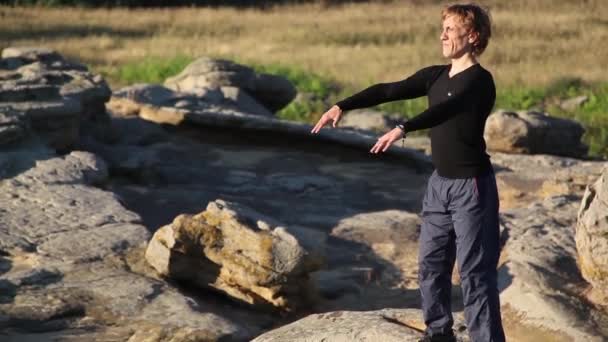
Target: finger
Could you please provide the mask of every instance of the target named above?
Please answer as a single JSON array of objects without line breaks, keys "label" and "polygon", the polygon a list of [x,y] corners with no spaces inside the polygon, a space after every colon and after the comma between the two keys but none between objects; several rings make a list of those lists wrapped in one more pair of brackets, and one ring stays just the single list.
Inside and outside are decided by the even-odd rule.
[{"label": "finger", "polygon": [[387,140],[383,140],[383,142],[381,148],[380,147],[381,152],[383,152],[387,150],[391,145],[392,141],[391,139],[385,139]]},{"label": "finger", "polygon": [[373,153],[377,154],[380,149],[382,145],[382,141],[380,139],[374,146],[372,149],[372,153]]},{"label": "finger", "polygon": [[389,139],[386,143],[383,149],[383,153],[384,152],[397,140],[393,139]]},{"label": "finger", "polygon": [[311,133],[315,133],[315,132],[317,125],[313,126],[313,127],[310,132]]},{"label": "finger", "polygon": [[386,146],[386,141],[382,141],[379,145],[377,149],[377,153],[381,152],[384,148],[385,144]]},{"label": "finger", "polygon": [[329,124],[330,119],[326,117],[323,117],[321,123],[321,124],[319,128],[320,129],[324,127]]},{"label": "finger", "polygon": [[321,118],[317,123],[311,132],[314,133],[318,133],[321,128],[322,128],[324,124],[323,122],[323,118]]},{"label": "finger", "polygon": [[333,127],[336,128],[340,120],[340,117],[335,117],[337,118],[333,119]]},{"label": "finger", "polygon": [[372,147],[370,150],[370,153],[375,153],[375,149],[377,148],[378,142],[373,146]]}]

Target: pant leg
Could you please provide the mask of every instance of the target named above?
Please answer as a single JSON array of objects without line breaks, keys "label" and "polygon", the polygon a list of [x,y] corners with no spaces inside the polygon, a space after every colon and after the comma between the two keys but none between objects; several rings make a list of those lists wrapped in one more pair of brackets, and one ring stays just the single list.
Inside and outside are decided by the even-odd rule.
[{"label": "pant leg", "polygon": [[449,207],[451,213],[456,235],[456,251],[460,273],[464,304],[465,317],[472,342],[504,342],[505,338],[501,321],[499,295],[497,287],[497,265],[499,257],[499,232],[498,209],[499,205],[497,188],[494,173],[485,176],[455,181],[451,194],[452,200]]},{"label": "pant leg", "polygon": [[450,215],[447,209],[446,192],[437,176],[434,172],[428,182],[427,189],[423,202],[422,217],[422,224],[419,241],[419,282],[424,320],[429,334],[444,333],[451,330],[453,325],[453,319],[451,311],[451,276],[455,260],[455,236]]}]

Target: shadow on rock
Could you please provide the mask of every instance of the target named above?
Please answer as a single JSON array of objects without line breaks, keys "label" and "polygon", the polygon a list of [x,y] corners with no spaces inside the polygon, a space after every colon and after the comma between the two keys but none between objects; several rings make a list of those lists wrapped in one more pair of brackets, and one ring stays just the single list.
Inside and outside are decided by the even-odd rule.
[{"label": "shadow on rock", "polygon": [[9,281],[4,279],[0,279],[0,304],[5,304],[13,302],[14,298],[16,295],[18,287],[13,283]]},{"label": "shadow on rock", "polygon": [[[177,127],[163,127],[166,133],[158,132],[160,141],[140,144],[136,141],[109,143],[89,142],[88,147],[107,161],[111,176],[107,189],[119,195],[125,207],[139,214],[149,231],[154,232],[168,224],[179,215],[201,213],[210,201],[221,199],[249,207],[270,218],[282,223],[287,231],[297,236],[296,231],[304,232],[326,255],[327,263],[324,268],[310,274],[311,288],[318,294],[307,305],[287,314],[258,305],[247,304],[181,280],[166,280],[192,301],[192,309],[203,312],[213,311],[230,318],[247,317],[246,321],[256,318],[263,329],[279,326],[312,313],[340,310],[370,310],[382,308],[419,308],[419,293],[415,282],[418,228],[416,218],[428,174],[410,168],[408,162],[391,155],[370,156],[367,150],[282,134],[248,132],[235,129],[181,126]],[[203,275],[205,268],[187,261],[180,272],[211,283],[217,276],[218,269]],[[142,121],[132,120],[129,125],[150,125]],[[463,310],[455,299],[455,310]],[[138,135],[136,126],[128,131]],[[399,222],[403,217],[408,224]]]}]

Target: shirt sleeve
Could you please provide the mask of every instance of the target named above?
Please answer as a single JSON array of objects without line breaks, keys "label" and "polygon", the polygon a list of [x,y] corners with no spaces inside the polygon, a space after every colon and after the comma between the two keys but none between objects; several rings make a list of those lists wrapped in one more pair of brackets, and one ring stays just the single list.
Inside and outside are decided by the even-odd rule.
[{"label": "shirt sleeve", "polygon": [[387,83],[381,83],[373,85],[349,97],[337,102],[336,105],[342,110],[349,110],[374,106],[382,103],[399,100],[411,99],[427,95],[429,81],[432,77],[434,66],[421,69],[412,75],[405,79],[400,81]]},{"label": "shirt sleeve", "polygon": [[[469,86],[462,92],[444,101],[430,107],[418,115],[409,120],[402,123],[406,132],[409,132],[434,127],[446,121],[456,115],[465,112],[470,108],[477,107],[486,107],[486,103],[492,105],[494,101],[494,87],[493,82],[488,82],[488,78],[481,78]],[[475,106],[477,104],[480,106]]]}]

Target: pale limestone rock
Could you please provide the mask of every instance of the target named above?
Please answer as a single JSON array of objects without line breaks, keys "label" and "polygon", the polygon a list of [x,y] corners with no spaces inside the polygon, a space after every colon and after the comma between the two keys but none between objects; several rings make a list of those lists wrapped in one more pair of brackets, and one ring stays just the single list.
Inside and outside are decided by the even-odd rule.
[{"label": "pale limestone rock", "polygon": [[0,98],[3,110],[8,109],[21,114],[28,125],[0,125],[0,141],[10,142],[24,135],[22,131],[26,128],[42,136],[52,147],[63,150],[72,147],[78,140],[81,122],[88,119],[105,115],[104,103],[109,99],[110,91],[106,83],[101,76],[90,73],[85,66],[67,61],[59,54],[53,50],[41,48],[6,48],[3,52],[0,62]]},{"label": "pale limestone rock", "polygon": [[582,95],[583,96],[578,96],[571,98],[565,100],[560,103],[560,107],[564,110],[569,111],[574,111],[578,109],[583,105],[589,100],[588,96]]},{"label": "pale limestone rock", "polygon": [[582,196],[586,186],[598,177],[604,164],[602,161],[589,161],[566,157],[546,155],[528,155],[491,152],[491,159],[496,173],[499,192],[501,209],[521,208],[526,207],[530,204],[554,196],[569,194],[575,194]]},{"label": "pale limestone rock", "polygon": [[31,169],[18,175],[15,179],[24,183],[31,183],[40,182],[46,184],[82,184],[99,185],[105,182],[109,176],[107,166],[103,160],[92,153],[80,151],[74,151],[63,157],[55,158],[44,160],[37,160],[35,166]]},{"label": "pale limestone rock", "polygon": [[271,112],[275,112],[284,107],[296,97],[296,89],[290,82],[283,77],[269,74],[257,73],[251,68],[226,60],[202,57],[191,63],[178,75],[168,78],[164,83],[167,87],[177,91],[192,93],[207,88],[236,87],[241,89],[249,94]]},{"label": "pale limestone rock", "polygon": [[576,245],[578,252],[578,261],[583,276],[598,290],[603,293],[604,297],[608,298],[608,167],[603,170],[600,178],[586,188],[578,213],[578,222],[576,226]]},{"label": "pale limestone rock", "polygon": [[[400,277],[413,285],[417,286],[417,272],[418,238],[420,230],[421,221],[417,214],[396,210],[387,210],[379,212],[363,213],[341,220],[332,230],[331,235],[347,240],[361,243],[370,247],[370,252],[383,259],[390,265],[401,271]],[[397,274],[389,274],[386,269],[381,279],[393,281]]]},{"label": "pale limestone rock", "polygon": [[[230,339],[247,340],[261,331],[256,326],[246,327],[227,318],[220,305],[201,303],[185,296],[164,282],[146,275],[149,271],[126,259],[143,260],[143,249],[150,235],[136,214],[125,209],[114,194],[87,185],[100,183],[108,176],[102,160],[87,152],[77,152],[61,157],[54,157],[51,150],[26,145],[20,150],[9,150],[0,155],[0,161],[6,161],[11,166],[6,177],[0,183],[0,311],[1,339],[10,341],[71,340],[136,340],[149,336],[155,327],[161,327],[166,333],[162,340],[173,338],[177,341]],[[136,252],[142,250],[140,256],[131,256]],[[142,274],[134,272],[137,267]]]},{"label": "pale limestone rock", "polygon": [[[233,203],[217,200],[208,204],[206,211],[196,215],[179,215],[172,223],[158,230],[149,244],[146,253],[146,260],[161,274],[173,278],[190,281],[201,287],[212,287],[250,304],[268,304],[289,310],[308,305],[312,295],[308,277],[308,273],[318,268],[323,261],[307,252],[295,236],[290,233],[288,229],[247,207]],[[192,269],[199,270],[193,273]]]},{"label": "pale limestone rock", "polygon": [[[255,338],[252,342],[281,342],[285,341],[298,342],[312,342],[323,341],[342,342],[365,341],[408,342],[417,342],[422,336],[420,321],[422,316],[421,310],[411,309],[383,309],[384,310],[358,312],[354,311],[337,311],[310,315],[295,322],[265,333]],[[456,330],[458,340],[464,342],[469,341],[465,328]],[[455,327],[463,327],[463,314],[455,314]]]},{"label": "pale limestone rock", "polygon": [[587,154],[587,146],[580,141],[585,129],[578,123],[574,121],[550,116],[544,113],[523,111],[517,112],[497,111],[489,116],[486,123],[484,135],[488,149],[501,152],[535,154],[550,154],[580,158]]},{"label": "pale limestone rock", "polygon": [[595,307],[587,304],[582,294],[586,284],[582,278],[576,262],[576,248],[574,230],[578,197],[568,195],[548,198],[541,202],[535,202],[525,208],[507,210],[501,214],[502,238],[506,243],[501,252],[498,283],[502,305],[509,307],[525,317],[525,323],[534,326],[557,332],[573,341],[603,341],[601,337],[607,333],[602,312]]},{"label": "pale limestone rock", "polygon": [[236,107],[242,111],[258,115],[272,117],[273,113],[261,105],[253,98],[240,88],[236,87],[223,86],[219,88],[224,97],[225,101],[230,101],[229,104],[232,104]]},{"label": "pale limestone rock", "polygon": [[118,90],[113,93],[113,97],[108,106],[113,111],[122,115],[130,115],[139,112],[138,106],[144,105],[155,108],[164,107],[169,107],[181,110],[194,111],[204,111],[213,108],[229,108],[251,114],[272,117],[273,113],[269,111],[258,103],[245,92],[236,87],[225,86],[213,88],[198,88],[190,92],[181,92],[172,90],[161,85],[149,84],[136,84]]}]

